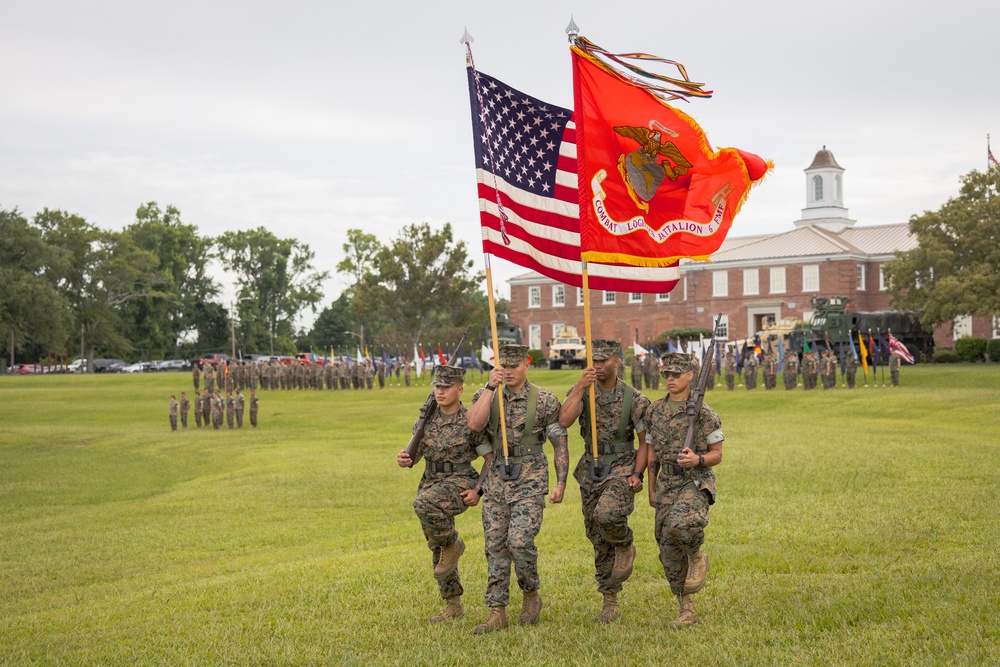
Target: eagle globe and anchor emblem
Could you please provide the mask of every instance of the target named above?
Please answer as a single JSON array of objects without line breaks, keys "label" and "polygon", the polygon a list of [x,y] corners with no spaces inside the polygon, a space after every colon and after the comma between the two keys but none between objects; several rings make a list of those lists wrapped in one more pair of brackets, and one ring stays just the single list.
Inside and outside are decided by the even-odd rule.
[{"label": "eagle globe and anchor emblem", "polygon": [[618,162],[618,169],[630,195],[637,206],[645,213],[650,212],[648,203],[655,195],[658,188],[666,177],[673,181],[686,174],[692,166],[672,141],[662,141],[664,133],[676,137],[678,134],[654,120],[647,127],[620,126],[614,127],[614,131],[639,143],[641,148],[620,156]]}]

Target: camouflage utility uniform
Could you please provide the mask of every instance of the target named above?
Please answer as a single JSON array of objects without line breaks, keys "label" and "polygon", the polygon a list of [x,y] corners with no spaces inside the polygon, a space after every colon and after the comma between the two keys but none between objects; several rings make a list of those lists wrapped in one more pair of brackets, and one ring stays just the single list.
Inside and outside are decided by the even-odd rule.
[{"label": "camouflage utility uniform", "polygon": [[[599,462],[603,465],[610,465],[610,471],[606,478],[596,482],[589,477],[593,456],[589,410],[589,398],[586,394],[581,404],[579,422],[582,436],[585,441],[585,450],[573,473],[580,486],[582,509],[586,533],[594,548],[595,576],[600,593],[619,593],[622,588],[622,581],[613,581],[611,577],[616,548],[629,548],[633,543],[633,531],[628,525],[628,518],[634,510],[634,494],[627,481],[635,468],[636,452],[634,448],[635,432],[645,430],[643,418],[650,403],[649,399],[619,379],[614,390],[606,392],[595,384]],[[632,392],[630,414],[624,418],[624,433],[620,429],[623,424],[622,413],[627,392]]]},{"label": "camouflage utility uniform", "polygon": [[[540,530],[548,485],[549,463],[542,446],[546,437],[566,436],[566,430],[557,424],[560,402],[556,396],[543,389],[537,389],[534,424],[530,433],[524,433],[528,409],[528,398],[534,386],[526,380],[520,391],[513,395],[505,386],[503,398],[509,454],[523,466],[517,479],[505,481],[500,478],[504,463],[499,427],[494,432],[492,423],[486,427],[494,454],[491,469],[483,487],[485,493],[482,513],[488,572],[485,600],[488,607],[507,607],[509,602],[510,568],[513,563],[519,587],[526,593],[537,591],[540,587],[537,565],[537,550],[534,540]],[[495,400],[494,392],[480,389],[473,398],[474,403],[486,394],[485,400]],[[499,414],[494,403],[492,414]],[[518,454],[522,449],[531,453]]]},{"label": "camouflage utility uniform", "polygon": [[890,373],[892,387],[899,387],[900,365],[901,365],[900,358],[895,354],[890,354],[888,365]]},{"label": "camouflage utility uniform", "polygon": [[786,390],[793,390],[797,387],[799,362],[795,353],[786,355],[782,372],[784,386]]},{"label": "camouflage utility uniform", "polygon": [[[455,517],[468,509],[460,493],[476,487],[479,475],[471,463],[475,458],[491,453],[491,447],[482,436],[471,431],[468,426],[465,406],[461,405],[456,413],[446,415],[438,411],[426,422],[424,436],[417,450],[417,456],[426,460],[425,470],[419,484],[413,506],[432,554],[432,564],[437,567],[442,549],[451,547],[459,538],[455,525]],[[453,572],[437,580],[441,597],[446,600],[464,594],[457,566]]]},{"label": "camouflage utility uniform", "polygon": [[[709,506],[715,502],[716,480],[712,467],[700,466],[685,469],[675,465],[677,458],[683,447],[688,426],[685,402],[674,402],[665,397],[652,403],[646,414],[645,422],[647,429],[646,441],[655,451],[660,467],[655,484],[655,538],[659,546],[661,563],[673,593],[678,596],[683,595],[688,571],[689,558],[698,552],[704,541],[704,530],[709,520]],[[692,448],[697,455],[705,455],[709,445],[723,441],[720,419],[710,407],[703,404],[695,426],[696,430]]]}]

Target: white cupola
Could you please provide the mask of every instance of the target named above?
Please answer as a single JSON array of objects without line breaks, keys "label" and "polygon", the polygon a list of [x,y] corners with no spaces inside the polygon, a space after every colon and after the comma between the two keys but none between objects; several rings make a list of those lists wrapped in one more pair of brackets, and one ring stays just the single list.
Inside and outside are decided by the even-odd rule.
[{"label": "white cupola", "polygon": [[832,153],[824,146],[816,155],[811,165],[805,169],[806,179],[806,208],[802,209],[800,219],[794,222],[796,227],[817,226],[837,233],[845,228],[853,227],[856,221],[848,219],[848,211],[843,204],[843,169],[836,161]]}]

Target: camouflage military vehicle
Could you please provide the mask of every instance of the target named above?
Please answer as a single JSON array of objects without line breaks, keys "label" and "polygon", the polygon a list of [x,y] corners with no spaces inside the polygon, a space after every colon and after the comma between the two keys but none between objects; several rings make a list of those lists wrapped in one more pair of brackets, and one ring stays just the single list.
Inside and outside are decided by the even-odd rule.
[{"label": "camouflage military vehicle", "polygon": [[586,348],[584,340],[580,337],[576,328],[571,326],[563,326],[552,340],[547,343],[548,349],[547,357],[549,369],[557,370],[565,366],[575,367],[582,369],[586,367]]}]

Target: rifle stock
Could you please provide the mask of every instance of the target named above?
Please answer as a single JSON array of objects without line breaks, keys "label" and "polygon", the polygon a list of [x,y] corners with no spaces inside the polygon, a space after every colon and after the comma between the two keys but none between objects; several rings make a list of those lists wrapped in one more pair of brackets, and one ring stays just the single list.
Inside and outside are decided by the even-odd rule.
[{"label": "rifle stock", "polygon": [[[416,463],[416,456],[419,445],[424,436],[426,422],[433,416],[437,409],[437,404],[432,387],[431,392],[423,405],[420,409],[420,415],[415,425],[414,431],[405,449],[405,451],[411,460],[410,468]],[[468,325],[454,352],[449,360],[447,365],[453,365],[456,358],[460,353],[461,347],[465,340],[472,325]]]},{"label": "rifle stock", "polygon": [[716,333],[721,319],[721,312],[718,318],[714,323],[711,342],[703,358],[696,385],[688,399],[686,410],[689,420],[688,430],[685,439],[684,448],[692,449],[696,423],[702,407],[709,375],[712,371],[711,366],[711,361],[714,357],[717,341]]}]

